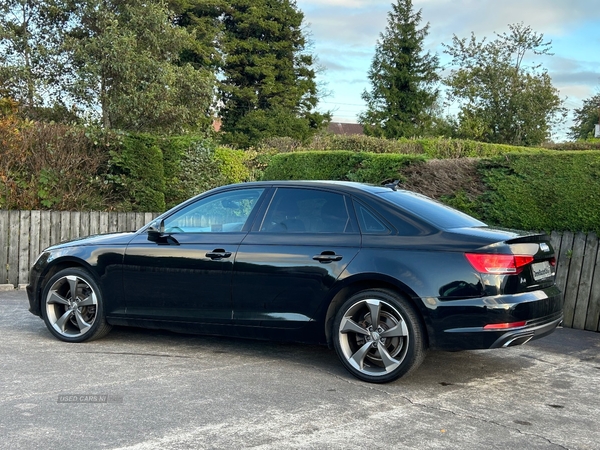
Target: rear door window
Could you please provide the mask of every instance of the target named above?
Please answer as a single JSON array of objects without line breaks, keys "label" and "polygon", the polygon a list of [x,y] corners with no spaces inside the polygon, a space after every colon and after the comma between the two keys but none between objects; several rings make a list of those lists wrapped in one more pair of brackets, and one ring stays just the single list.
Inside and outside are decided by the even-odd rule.
[{"label": "rear door window", "polygon": [[280,233],[357,233],[358,231],[347,199],[344,195],[332,192],[312,189],[294,188],[278,188],[270,204],[260,229],[261,232]]}]

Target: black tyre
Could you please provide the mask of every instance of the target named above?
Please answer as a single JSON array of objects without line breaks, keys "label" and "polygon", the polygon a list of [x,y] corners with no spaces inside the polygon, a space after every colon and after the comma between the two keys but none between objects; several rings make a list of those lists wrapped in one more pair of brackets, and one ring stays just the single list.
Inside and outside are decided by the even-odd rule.
[{"label": "black tyre", "polygon": [[41,307],[43,319],[50,332],[59,339],[68,342],[81,342],[99,338],[107,334],[112,327],[106,323],[104,312],[104,305],[101,291],[92,276],[86,271],[80,268],[68,268],[59,272],[49,279],[43,290]]},{"label": "black tyre", "polygon": [[424,359],[426,348],[423,328],[414,307],[405,299],[392,292],[381,289],[373,289],[356,293],[344,303],[336,315],[333,332],[334,346],[338,356],[346,369],[356,377],[364,381],[376,383],[384,383],[393,381],[415,370]]}]

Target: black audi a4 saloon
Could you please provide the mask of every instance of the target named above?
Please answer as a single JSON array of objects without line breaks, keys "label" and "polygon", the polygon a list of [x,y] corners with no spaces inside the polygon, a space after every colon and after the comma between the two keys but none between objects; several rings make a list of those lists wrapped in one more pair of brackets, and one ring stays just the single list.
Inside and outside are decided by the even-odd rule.
[{"label": "black audi a4 saloon", "polygon": [[378,383],[390,382],[418,368],[428,348],[452,350],[498,348],[519,345],[551,333],[562,321],[562,296],[555,284],[555,254],[547,235],[488,227],[480,221],[419,194],[389,186],[374,186],[348,182],[314,181],[275,181],[229,185],[208,191],[169,210],[137,231],[93,236],[62,243],[45,249],[33,264],[27,289],[31,313],[42,317],[50,333],[66,342],[82,342],[104,336],[114,324],[194,333],[327,344],[334,349],[345,369],[361,380]]}]

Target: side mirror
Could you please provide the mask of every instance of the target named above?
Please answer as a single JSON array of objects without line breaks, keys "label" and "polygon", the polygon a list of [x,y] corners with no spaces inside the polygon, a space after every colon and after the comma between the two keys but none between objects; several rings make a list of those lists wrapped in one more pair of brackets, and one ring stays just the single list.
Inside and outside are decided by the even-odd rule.
[{"label": "side mirror", "polygon": [[155,226],[155,224],[152,224],[147,230],[148,240],[153,242],[157,242],[157,243],[163,240],[164,230],[164,220],[162,220],[159,225],[159,226],[158,230]]}]

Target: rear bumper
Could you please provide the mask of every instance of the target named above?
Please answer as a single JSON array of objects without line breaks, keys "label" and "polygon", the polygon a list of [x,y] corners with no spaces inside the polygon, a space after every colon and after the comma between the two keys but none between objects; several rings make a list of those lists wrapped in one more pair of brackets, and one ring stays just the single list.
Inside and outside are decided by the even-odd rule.
[{"label": "rear bumper", "polygon": [[558,314],[556,319],[537,325],[532,325],[509,331],[503,334],[492,344],[490,348],[496,348],[509,347],[518,345],[522,345],[532,340],[540,338],[552,333],[556,328],[562,324],[563,320],[563,313]]},{"label": "rear bumper", "polygon": [[[430,332],[430,339],[433,343],[432,347],[450,350],[461,350],[499,348],[521,345],[552,333],[563,322],[562,296],[556,285],[545,289],[514,295],[504,295],[464,300],[457,300],[438,302],[434,311],[431,311],[432,325]],[[499,329],[485,329],[486,324],[508,324],[525,322],[526,325]]]}]

